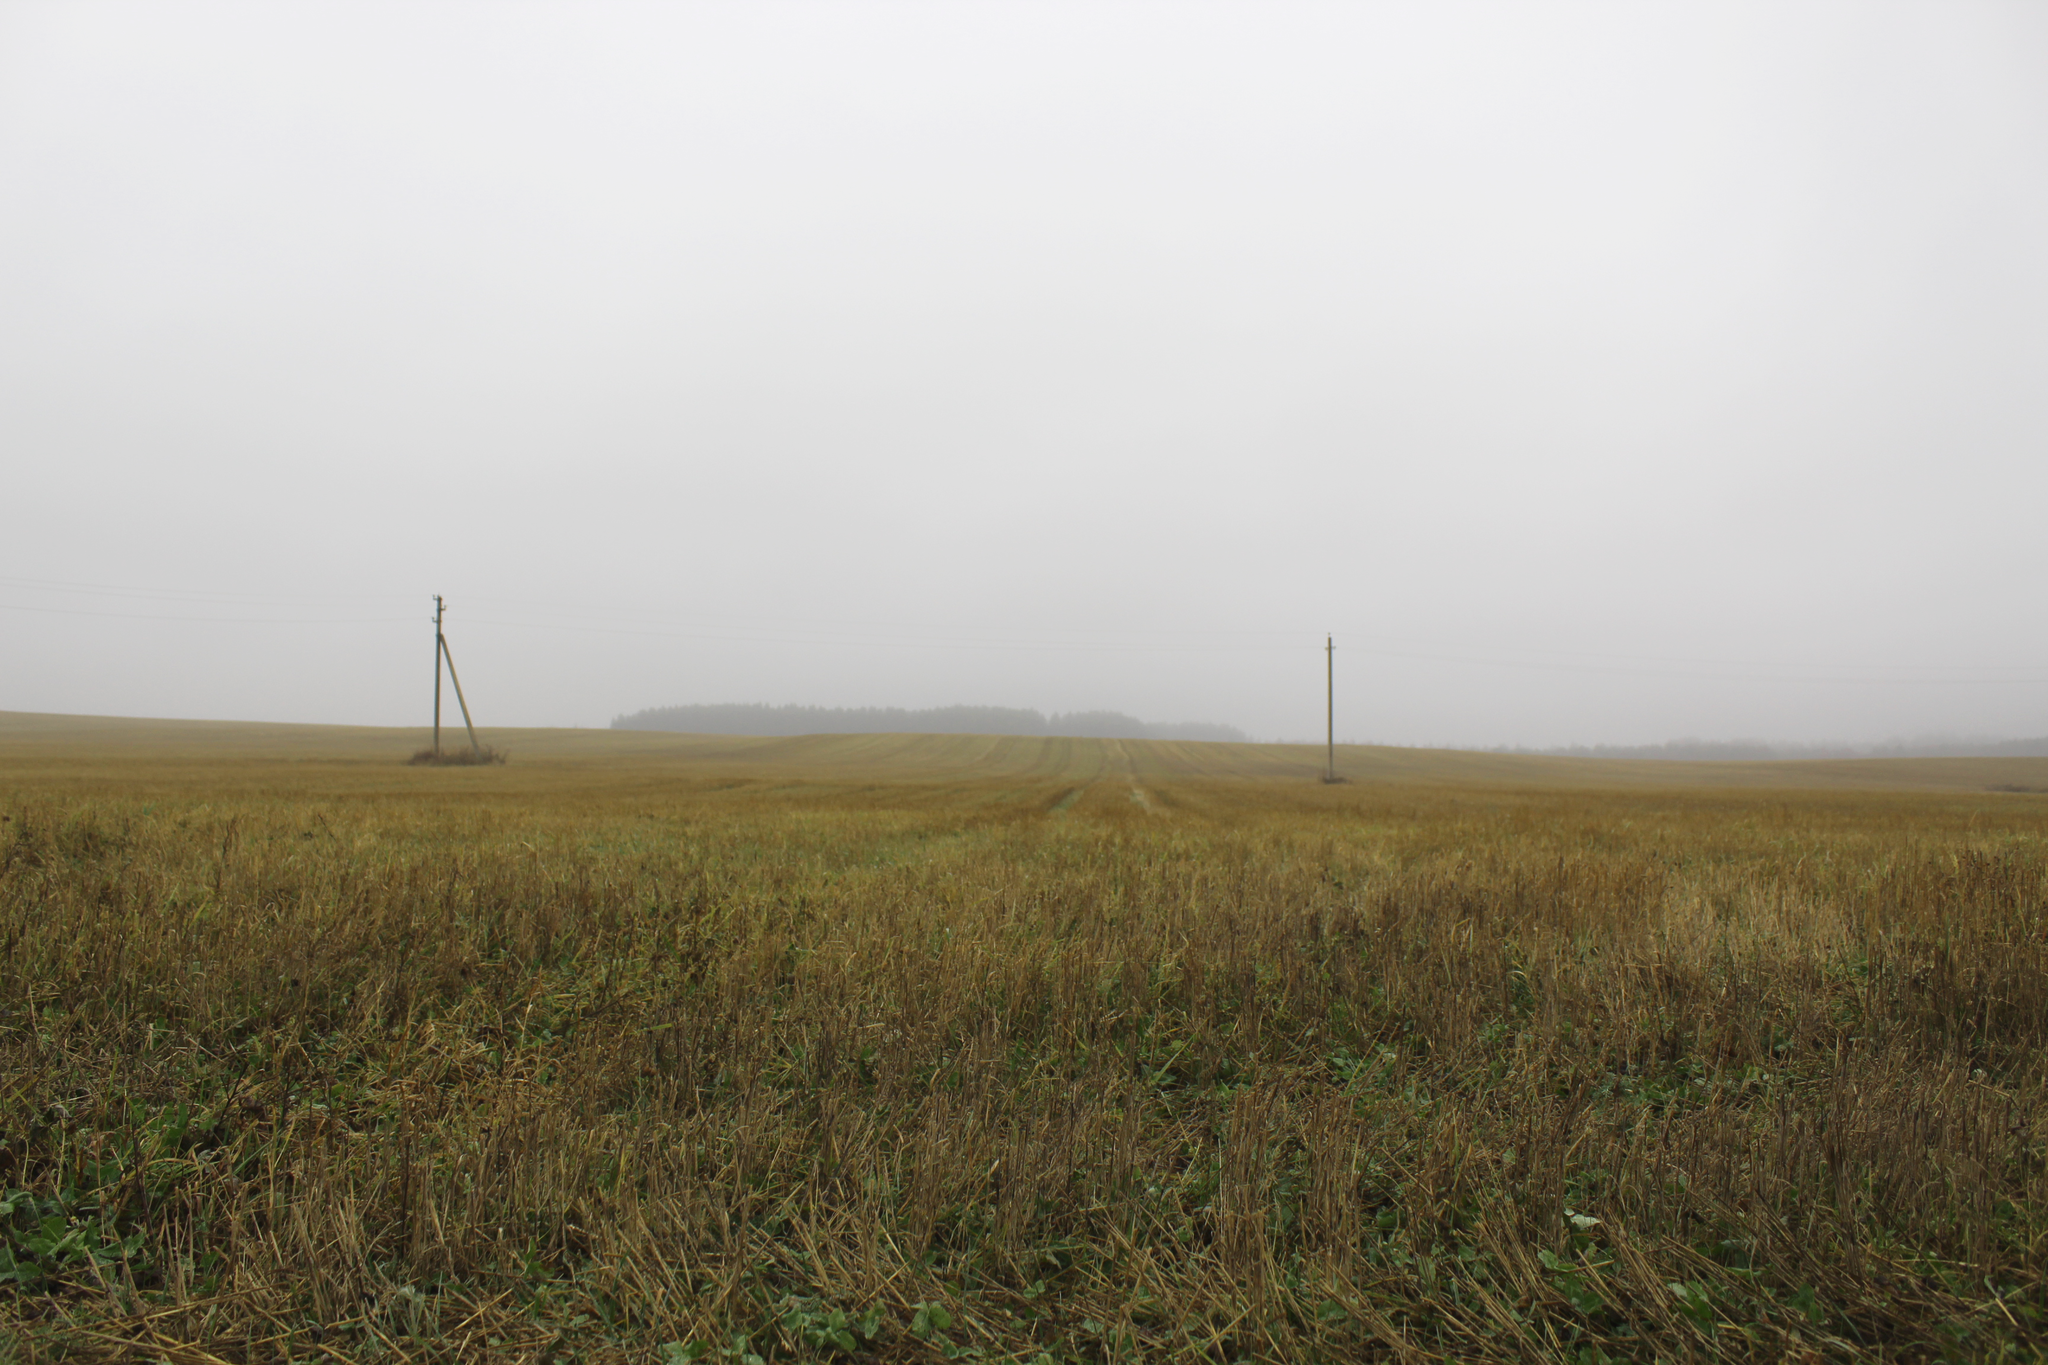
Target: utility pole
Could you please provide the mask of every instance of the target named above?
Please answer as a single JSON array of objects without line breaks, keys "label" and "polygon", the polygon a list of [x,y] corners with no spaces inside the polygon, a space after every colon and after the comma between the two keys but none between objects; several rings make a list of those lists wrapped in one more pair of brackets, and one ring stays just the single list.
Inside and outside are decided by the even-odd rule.
[{"label": "utility pole", "polygon": [[1324,780],[1327,784],[1338,781],[1334,761],[1334,643],[1333,636],[1326,636],[1326,685],[1327,767]]},{"label": "utility pole", "polygon": [[443,597],[437,593],[434,598],[436,604],[435,625],[435,675],[433,721],[433,752],[437,759],[440,753],[441,685],[441,667],[445,644],[442,627]]}]

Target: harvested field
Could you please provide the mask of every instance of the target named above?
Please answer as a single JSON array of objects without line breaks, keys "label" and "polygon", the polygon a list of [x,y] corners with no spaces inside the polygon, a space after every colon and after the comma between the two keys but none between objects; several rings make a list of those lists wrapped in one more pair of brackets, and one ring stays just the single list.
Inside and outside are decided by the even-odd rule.
[{"label": "harvested field", "polygon": [[1320,784],[1320,748],[906,736],[747,741],[638,733],[492,731],[508,766],[408,768],[420,733],[0,717],[0,1352],[25,1359],[326,1360],[1979,1360],[2048,1347],[2048,1091],[2048,778],[2042,759],[1693,765],[1347,749],[1348,786]]}]

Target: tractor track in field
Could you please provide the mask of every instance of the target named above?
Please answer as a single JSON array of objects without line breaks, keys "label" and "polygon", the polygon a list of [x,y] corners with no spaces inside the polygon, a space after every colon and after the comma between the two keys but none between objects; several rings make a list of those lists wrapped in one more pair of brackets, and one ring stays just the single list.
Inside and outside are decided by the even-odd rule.
[{"label": "tractor track in field", "polygon": [[1063,814],[1072,809],[1092,787],[1107,779],[1121,779],[1127,784],[1132,802],[1148,812],[1156,813],[1160,810],[1138,779],[1132,757],[1125,743],[1120,740],[1105,741],[1105,752],[1102,770],[1086,781],[1066,791],[1046,812],[1050,815]]},{"label": "tractor track in field", "polygon": [[1117,765],[1120,774],[1129,784],[1131,799],[1144,810],[1152,812],[1157,810],[1149,795],[1139,783],[1132,758],[1124,741],[1113,741],[1113,762]]}]

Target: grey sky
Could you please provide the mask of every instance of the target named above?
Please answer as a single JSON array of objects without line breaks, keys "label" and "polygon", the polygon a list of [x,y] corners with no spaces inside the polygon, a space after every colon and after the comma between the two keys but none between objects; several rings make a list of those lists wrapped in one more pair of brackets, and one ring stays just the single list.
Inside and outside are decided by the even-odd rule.
[{"label": "grey sky", "polygon": [[1399,742],[1647,742],[1687,734],[1854,740],[1930,732],[2048,734],[2042,511],[2048,488],[2048,11],[2033,5],[1029,4],[386,5],[0,4],[0,708],[375,723],[423,719],[435,591],[481,721],[600,725],[617,712],[692,700],[924,706],[961,702],[1225,721],[1269,737],[1320,731],[1323,632],[1338,633],[1340,734]]}]

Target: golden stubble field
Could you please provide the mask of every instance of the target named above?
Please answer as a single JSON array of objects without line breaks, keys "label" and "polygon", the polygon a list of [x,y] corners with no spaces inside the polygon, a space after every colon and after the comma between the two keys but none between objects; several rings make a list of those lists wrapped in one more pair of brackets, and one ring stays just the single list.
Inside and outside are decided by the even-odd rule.
[{"label": "golden stubble field", "polygon": [[408,769],[419,732],[0,717],[0,1358],[169,1361],[1338,1360],[2034,1359],[2048,1342],[2042,1045],[2048,1022],[2048,795],[2048,762],[2026,760],[1742,765],[1611,764],[1394,750],[1345,750],[1349,786],[1323,787],[1314,748],[892,736],[755,741],[603,732],[492,732],[506,768]]}]

